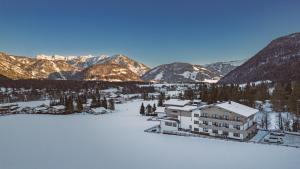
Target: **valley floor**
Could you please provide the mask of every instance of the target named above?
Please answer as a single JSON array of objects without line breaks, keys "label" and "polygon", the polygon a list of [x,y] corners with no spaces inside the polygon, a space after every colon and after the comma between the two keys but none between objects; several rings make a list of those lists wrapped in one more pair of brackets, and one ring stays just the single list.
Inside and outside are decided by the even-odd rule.
[{"label": "valley floor", "polygon": [[[192,137],[183,137],[149,133],[143,131],[159,123],[158,122],[146,121],[147,117],[142,117],[138,114],[141,102],[137,100],[123,104],[116,105],[116,112],[98,116],[77,114],[78,115],[63,115],[59,116],[43,115],[13,115],[0,117],[0,169],[93,169],[97,168],[106,169],[151,169],[155,168],[190,169],[201,168],[218,169],[222,168],[255,169],[268,169],[297,168],[299,165],[300,149],[273,145],[236,142],[225,141],[221,140]],[[145,100],[144,105],[149,104]]]}]

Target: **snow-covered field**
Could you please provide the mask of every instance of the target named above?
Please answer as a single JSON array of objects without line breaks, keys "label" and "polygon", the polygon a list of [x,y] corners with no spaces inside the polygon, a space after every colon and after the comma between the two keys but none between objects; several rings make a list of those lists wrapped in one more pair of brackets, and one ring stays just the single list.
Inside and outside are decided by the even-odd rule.
[{"label": "snow-covered field", "polygon": [[[116,105],[117,111],[114,113],[96,116],[94,115],[65,115],[60,116],[42,115],[13,115],[0,117],[0,169],[151,169],[155,168],[164,169],[193,169],[197,168],[218,169],[234,168],[239,169],[268,169],[299,168],[300,149],[273,145],[268,145],[227,141],[203,138],[174,136],[142,132],[146,129],[158,123],[156,122],[146,121],[146,117],[139,116],[139,108],[142,101],[134,101],[121,105]],[[144,102],[145,106],[149,102]]]}]

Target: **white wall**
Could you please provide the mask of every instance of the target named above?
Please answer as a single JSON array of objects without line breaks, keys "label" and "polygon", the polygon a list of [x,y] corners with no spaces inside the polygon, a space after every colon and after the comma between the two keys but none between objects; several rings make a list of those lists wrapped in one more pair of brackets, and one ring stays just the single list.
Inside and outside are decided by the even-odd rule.
[{"label": "white wall", "polygon": [[[171,126],[167,126],[165,125],[165,121],[161,120],[163,121],[160,121],[161,132],[162,131],[178,131],[178,124],[176,124],[176,127]],[[171,122],[174,123],[176,122]]]},{"label": "white wall", "polygon": [[191,117],[178,116],[178,120],[180,121],[180,126],[179,127],[184,129],[188,129],[186,130],[190,129],[190,125],[193,125],[193,122]]}]

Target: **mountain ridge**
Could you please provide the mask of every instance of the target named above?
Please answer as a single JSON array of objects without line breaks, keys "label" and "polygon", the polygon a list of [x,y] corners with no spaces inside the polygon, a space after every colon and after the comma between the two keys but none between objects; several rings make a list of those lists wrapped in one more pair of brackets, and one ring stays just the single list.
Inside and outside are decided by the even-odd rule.
[{"label": "mountain ridge", "polygon": [[252,57],[246,62],[232,71],[221,79],[218,83],[239,83],[237,84],[259,81],[264,81],[268,80],[273,81],[287,81],[300,80],[300,34],[299,32],[277,38],[273,40],[265,47]]}]

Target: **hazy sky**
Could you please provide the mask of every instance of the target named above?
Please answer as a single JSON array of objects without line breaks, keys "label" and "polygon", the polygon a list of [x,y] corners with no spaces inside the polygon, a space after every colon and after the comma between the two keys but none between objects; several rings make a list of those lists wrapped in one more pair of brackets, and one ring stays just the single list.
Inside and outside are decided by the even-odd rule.
[{"label": "hazy sky", "polygon": [[205,1],[197,0],[109,0],[105,1],[97,0],[15,0],[0,0],[0,50],[11,54],[33,56],[41,53],[50,55],[54,54],[67,55],[81,55],[90,54],[97,55],[106,54],[110,55],[120,53],[127,55],[150,66],[177,61],[189,62],[196,64],[203,64],[216,61],[226,61],[251,57],[273,39],[280,36],[300,31],[300,0],[209,0]]}]

